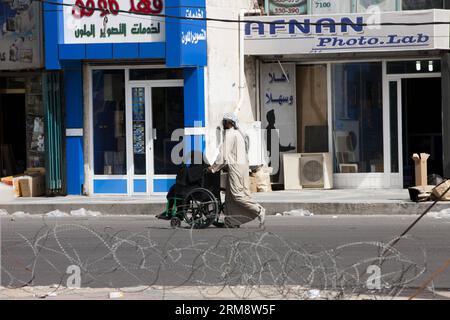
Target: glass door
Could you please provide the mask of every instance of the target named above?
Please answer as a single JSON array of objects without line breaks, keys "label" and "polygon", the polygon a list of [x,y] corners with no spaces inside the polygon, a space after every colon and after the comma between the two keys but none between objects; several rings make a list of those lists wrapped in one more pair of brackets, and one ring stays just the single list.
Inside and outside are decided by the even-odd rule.
[{"label": "glass door", "polygon": [[178,170],[178,164],[180,163],[182,154],[173,149],[182,142],[172,137],[175,130],[183,130],[179,132],[184,134],[184,94],[182,86],[175,86],[171,87],[152,87],[151,95],[152,107],[153,147],[153,174],[159,178],[171,178],[175,176]]},{"label": "glass door", "polygon": [[129,90],[129,106],[127,110],[127,133],[129,144],[127,149],[128,171],[128,184],[132,194],[146,194],[166,192],[174,181],[178,170],[179,160],[182,155],[172,151],[183,141],[173,139],[174,130],[184,130],[184,93],[182,80],[156,80],[154,81],[130,81]]},{"label": "glass door", "polygon": [[183,80],[172,80],[168,81],[153,82],[151,87],[152,131],[153,162],[152,163],[152,193],[156,193],[167,192],[175,182],[177,171],[182,162],[183,150],[185,146],[183,138],[184,134],[184,97]]}]

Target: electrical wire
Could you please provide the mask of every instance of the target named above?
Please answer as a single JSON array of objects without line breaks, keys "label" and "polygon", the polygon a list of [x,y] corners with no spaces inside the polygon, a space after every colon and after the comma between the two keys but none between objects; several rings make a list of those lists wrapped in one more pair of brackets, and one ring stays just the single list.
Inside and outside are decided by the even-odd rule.
[{"label": "electrical wire", "polygon": [[[169,19],[187,20],[196,21],[206,21],[226,23],[235,23],[239,24],[244,23],[255,23],[272,25],[276,23],[272,21],[256,20],[244,19],[246,20],[200,17],[191,17],[171,15],[156,13],[134,12],[120,9],[113,12],[145,16],[159,17]],[[366,26],[414,26],[437,25],[450,25],[450,21],[432,21],[428,22],[388,22],[360,23],[338,22],[333,23],[333,25],[339,26],[353,26],[357,27]],[[89,9],[89,10],[105,12],[106,11],[110,12],[109,9],[101,8],[95,8],[73,4],[64,3],[48,0],[31,0],[57,6],[76,7],[83,9]],[[307,24],[314,26],[326,26],[327,23],[310,22]],[[291,22],[277,21],[276,25],[289,25]],[[195,9],[199,7],[191,7]],[[185,7],[184,5],[179,7]]]}]

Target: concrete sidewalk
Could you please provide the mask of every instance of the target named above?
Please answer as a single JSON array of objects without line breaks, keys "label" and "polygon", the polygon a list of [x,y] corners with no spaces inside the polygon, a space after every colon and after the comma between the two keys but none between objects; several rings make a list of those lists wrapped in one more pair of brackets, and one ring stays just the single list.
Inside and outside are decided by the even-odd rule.
[{"label": "concrete sidewalk", "polygon": [[[409,200],[408,190],[380,189],[372,189],[370,190],[314,190],[290,191],[280,191],[268,193],[259,193],[254,195],[255,199],[266,208],[269,215],[299,209],[307,210],[317,215],[361,214],[372,215],[408,215],[421,214],[431,203],[414,203]],[[67,212],[83,208],[87,210],[99,212],[106,215],[153,215],[163,211],[165,207],[165,196],[156,195],[151,197],[145,196],[97,196],[93,197],[79,196],[56,197],[50,198],[17,198],[6,201],[0,199],[0,208],[10,213],[21,211],[33,214],[44,214],[56,210]],[[450,208],[450,202],[440,202],[432,210],[437,211]]]},{"label": "concrete sidewalk", "polygon": [[[353,293],[342,295],[341,292],[327,290],[323,291],[304,288],[297,286],[286,286],[282,287],[270,286],[184,286],[175,287],[147,286],[117,289],[107,288],[85,288],[73,289],[56,285],[52,286],[28,286],[21,288],[0,288],[0,300],[110,300],[234,300],[330,300],[407,300],[416,290],[405,290],[398,296],[380,295],[375,292],[362,294]],[[418,296],[415,300],[450,300],[450,293],[442,290],[431,293],[426,291]]]}]

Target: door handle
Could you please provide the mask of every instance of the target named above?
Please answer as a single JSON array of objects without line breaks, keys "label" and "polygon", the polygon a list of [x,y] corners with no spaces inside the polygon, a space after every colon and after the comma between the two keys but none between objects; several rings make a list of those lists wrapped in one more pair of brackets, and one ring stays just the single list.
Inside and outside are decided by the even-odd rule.
[{"label": "door handle", "polygon": [[157,140],[157,130],[156,129],[152,129],[152,138],[153,140]]}]

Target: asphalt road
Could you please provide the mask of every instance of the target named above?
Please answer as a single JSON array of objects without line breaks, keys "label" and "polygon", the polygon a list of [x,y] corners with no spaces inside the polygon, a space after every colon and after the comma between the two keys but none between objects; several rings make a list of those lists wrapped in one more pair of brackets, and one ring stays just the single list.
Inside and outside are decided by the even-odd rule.
[{"label": "asphalt road", "polygon": [[[266,231],[258,230],[256,221],[240,229],[218,229],[213,227],[203,230],[193,230],[186,228],[172,230],[167,221],[159,221],[152,217],[134,216],[127,217],[54,218],[30,217],[19,218],[1,217],[1,285],[5,287],[19,287],[25,284],[39,286],[76,284],[78,269],[82,287],[99,288],[120,288],[144,285],[176,286],[267,285],[280,289],[286,286],[298,285],[323,290],[342,290],[349,293],[364,291],[369,283],[389,294],[395,295],[401,289],[415,290],[450,257],[450,219],[425,218],[410,233],[408,238],[403,239],[392,249],[385,254],[386,258],[378,270],[372,266],[380,266],[380,253],[384,250],[383,246],[402,232],[417,217],[411,216],[358,216],[268,217]],[[433,282],[435,289],[447,291],[450,287],[450,270],[445,270]],[[368,278],[380,270],[381,282]]]}]

